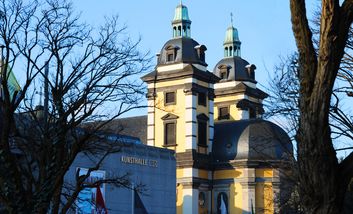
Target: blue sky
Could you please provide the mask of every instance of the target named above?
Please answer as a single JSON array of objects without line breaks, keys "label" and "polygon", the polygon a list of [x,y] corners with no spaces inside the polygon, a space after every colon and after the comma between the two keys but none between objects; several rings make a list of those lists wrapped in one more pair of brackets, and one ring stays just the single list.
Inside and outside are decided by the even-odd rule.
[{"label": "blue sky", "polygon": [[[206,59],[209,65],[209,70],[212,70],[214,66],[223,56],[223,50],[222,45],[224,38],[226,29],[230,24],[230,13],[234,13],[234,26],[238,29],[240,38],[242,42],[242,57],[258,67],[257,73],[260,82],[266,81],[266,69],[270,71],[280,55],[285,55],[295,50],[295,44],[291,28],[289,6],[289,0],[221,0],[217,1],[205,0],[184,0],[183,4],[187,6],[189,10],[189,15],[192,22],[191,30],[193,38],[200,43],[207,46]],[[103,0],[99,1],[95,0],[75,0],[74,5],[77,10],[82,12],[82,19],[89,23],[97,26],[104,21],[104,16],[119,15],[121,23],[126,24],[129,32],[133,38],[138,38],[140,35],[142,39],[141,46],[141,50],[150,50],[151,54],[159,52],[164,43],[171,38],[171,21],[173,17],[175,7],[179,4],[179,0]],[[309,11],[316,1],[308,1]]]},{"label": "blue sky", "polygon": [[[192,37],[201,44],[205,44],[208,49],[206,53],[206,60],[209,66],[208,68],[211,72],[215,65],[223,56],[223,44],[226,28],[230,26],[230,13],[234,13],[234,26],[238,29],[240,39],[242,43],[242,58],[257,66],[256,77],[260,84],[266,84],[268,77],[268,72],[271,73],[275,65],[279,60],[279,56],[284,56],[295,51],[295,43],[291,28],[289,4],[289,0],[221,0],[217,1],[205,0],[183,0],[183,4],[187,6],[189,10],[189,16],[192,21],[191,30]],[[179,0],[99,0],[75,0],[74,5],[75,9],[82,12],[82,20],[97,27],[104,22],[104,16],[119,15],[121,23],[127,25],[129,34],[136,39],[140,37],[142,38],[140,49],[144,51],[150,51],[151,55],[159,52],[165,42],[169,40],[172,34],[171,25],[171,21],[174,15],[174,9],[179,4]],[[317,3],[316,0],[307,1],[308,11],[312,11]],[[126,115],[128,116],[136,114],[135,112]],[[137,114],[145,114],[140,111]]]}]

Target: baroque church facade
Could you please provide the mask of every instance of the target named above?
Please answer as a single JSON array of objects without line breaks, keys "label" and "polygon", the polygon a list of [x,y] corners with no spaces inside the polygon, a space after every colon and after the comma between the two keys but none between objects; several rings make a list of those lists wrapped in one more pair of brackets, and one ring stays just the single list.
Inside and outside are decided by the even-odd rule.
[{"label": "baroque church facade", "polygon": [[191,38],[191,23],[186,6],[180,4],[176,7],[174,18],[172,22],[172,38],[166,42],[157,56],[158,60],[154,71],[141,78],[148,86],[147,145],[157,147],[167,148],[175,151],[177,164],[176,175],[176,205],[178,214],[199,213],[230,213],[234,214],[267,213],[275,213],[279,211],[281,196],[282,167],[286,165],[292,152],[292,145],[286,133],[278,126],[261,118],[264,111],[262,102],[268,95],[257,87],[255,76],[256,66],[241,58],[241,43],[239,39],[237,29],[231,26],[227,29],[224,44],[224,58],[220,60],[212,71],[208,70],[205,56],[207,48]]}]

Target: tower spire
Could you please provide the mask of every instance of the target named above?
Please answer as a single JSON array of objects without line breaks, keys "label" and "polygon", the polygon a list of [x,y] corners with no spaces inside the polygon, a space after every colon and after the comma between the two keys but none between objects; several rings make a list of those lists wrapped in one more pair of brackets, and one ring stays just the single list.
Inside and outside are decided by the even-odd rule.
[{"label": "tower spire", "polygon": [[241,55],[241,43],[239,39],[238,32],[238,30],[234,27],[233,23],[234,19],[232,11],[230,14],[231,22],[231,26],[227,29],[225,38],[224,43],[224,57],[231,57],[236,56],[240,57]]},{"label": "tower spire", "polygon": [[174,18],[172,22],[173,32],[173,38],[180,37],[191,37],[191,32],[190,28],[191,24],[191,20],[189,18],[188,12],[188,8],[182,4],[182,0],[180,0],[180,4],[176,7],[175,12]]}]

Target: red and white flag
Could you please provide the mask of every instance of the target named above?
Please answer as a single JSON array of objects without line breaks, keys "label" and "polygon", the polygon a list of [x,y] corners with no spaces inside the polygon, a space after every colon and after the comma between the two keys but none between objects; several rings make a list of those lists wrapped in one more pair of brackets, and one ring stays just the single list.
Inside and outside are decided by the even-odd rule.
[{"label": "red and white flag", "polygon": [[99,186],[98,186],[96,190],[96,213],[99,214],[108,214],[107,208],[106,208],[102,193]]}]

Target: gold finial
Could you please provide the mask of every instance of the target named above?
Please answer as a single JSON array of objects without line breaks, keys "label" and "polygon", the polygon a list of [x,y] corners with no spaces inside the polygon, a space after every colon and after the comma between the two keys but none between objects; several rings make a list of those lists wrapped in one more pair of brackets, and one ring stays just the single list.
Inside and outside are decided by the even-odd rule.
[{"label": "gold finial", "polygon": [[180,5],[182,5],[182,0],[180,0]]},{"label": "gold finial", "polygon": [[233,13],[231,11],[230,15],[231,17],[231,25],[233,28]]}]

